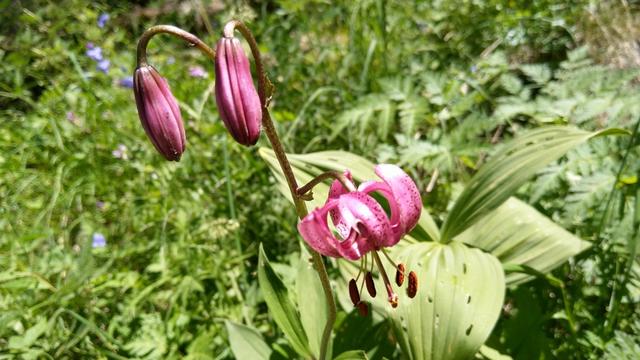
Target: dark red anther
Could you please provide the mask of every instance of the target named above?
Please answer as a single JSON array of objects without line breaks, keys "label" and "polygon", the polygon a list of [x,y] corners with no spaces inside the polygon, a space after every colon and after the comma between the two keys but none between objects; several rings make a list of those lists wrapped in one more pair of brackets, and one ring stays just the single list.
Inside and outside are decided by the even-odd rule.
[{"label": "dark red anther", "polygon": [[366,276],[365,277],[365,282],[367,290],[369,294],[372,298],[376,296],[376,290],[375,286],[371,272],[367,272]]},{"label": "dark red anther", "polygon": [[351,300],[355,307],[360,301],[360,297],[359,293],[355,279],[351,279],[349,282],[349,293]]},{"label": "dark red anther", "polygon": [[418,281],[417,274],[413,271],[412,270],[409,274],[408,285],[407,291],[407,295],[409,298],[413,298],[416,296],[418,288]]},{"label": "dark red anther", "polygon": [[367,317],[369,313],[369,308],[367,303],[361,301],[356,305],[358,309],[359,313],[362,317]]},{"label": "dark red anther", "polygon": [[403,264],[401,263],[399,263],[397,269],[396,276],[395,280],[398,287],[402,286],[404,279],[405,268]]}]

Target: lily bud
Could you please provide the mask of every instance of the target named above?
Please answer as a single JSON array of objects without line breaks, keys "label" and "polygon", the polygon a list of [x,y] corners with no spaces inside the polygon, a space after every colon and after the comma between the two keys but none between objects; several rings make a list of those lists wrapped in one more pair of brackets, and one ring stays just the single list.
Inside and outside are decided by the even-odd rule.
[{"label": "lily bud", "polygon": [[241,144],[247,146],[254,145],[259,139],[262,115],[262,106],[251,76],[249,62],[238,39],[231,37],[223,37],[217,44],[216,50],[215,67],[216,78],[215,89],[216,101],[220,115],[227,129],[235,140]]},{"label": "lily bud", "polygon": [[147,135],[159,153],[163,155],[167,160],[178,161],[185,149],[186,140],[180,111],[176,100],[173,96],[166,80],[152,66],[144,65],[136,69],[134,75],[134,93],[140,121]]}]

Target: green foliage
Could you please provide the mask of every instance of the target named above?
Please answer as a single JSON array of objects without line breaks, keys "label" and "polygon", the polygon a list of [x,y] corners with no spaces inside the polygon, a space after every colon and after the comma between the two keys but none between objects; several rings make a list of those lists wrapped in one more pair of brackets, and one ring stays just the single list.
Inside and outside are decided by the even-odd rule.
[{"label": "green foliage", "polygon": [[[280,134],[291,157],[300,183],[322,169],[352,169],[357,179],[375,179],[370,164],[385,162],[399,163],[419,184],[427,210],[410,239],[419,248],[441,239],[439,231],[467,185],[500,152],[501,143],[534,128],[569,125],[590,133],[613,127],[632,129],[640,116],[638,70],[613,67],[619,61],[595,54],[611,54],[612,43],[627,47],[635,55],[634,34],[619,27],[637,16],[637,4],[607,0],[597,4],[594,18],[592,2],[547,0],[532,2],[477,1],[394,2],[375,0],[324,2],[312,0],[260,3],[151,1],[138,4],[66,1],[0,2],[0,350],[0,358],[132,358],[161,359],[297,358],[296,350],[316,354],[323,304],[313,271],[300,249],[293,212],[287,200],[276,195],[282,179],[269,173],[274,159],[268,151],[241,147],[231,142],[219,120],[212,97],[213,68],[196,50],[168,37],[155,37],[150,46],[150,60],[168,80],[181,106],[188,137],[187,151],[180,164],[167,164],[155,152],[139,126],[131,90],[117,84],[133,71],[136,38],[149,26],[165,22],[181,26],[214,45],[222,24],[235,16],[247,21],[260,43],[276,92],[270,107]],[[586,143],[549,163],[524,169],[534,180],[511,188],[504,204],[475,203],[487,208],[486,216],[461,216],[459,230],[446,232],[457,252],[502,260],[509,286],[498,322],[477,358],[637,358],[640,287],[638,252],[638,188],[640,148],[636,137],[606,137]],[[362,319],[348,302],[343,263],[328,263],[341,307],[334,330],[333,357],[363,359],[401,358],[410,349],[398,328],[378,311]],[[309,341],[301,345],[286,339],[258,281],[259,242],[285,288],[300,330]],[[102,74],[85,54],[89,41],[102,48],[112,67]],[[206,78],[191,78],[187,71],[195,64],[209,72]],[[458,348],[468,354],[487,337],[482,336]],[[327,186],[315,189],[313,206],[322,204]],[[105,235],[105,248],[91,246],[95,234]],[[111,16],[103,29],[95,24],[103,11]],[[461,315],[453,329],[473,318]],[[409,306],[424,307],[423,300]]]}]

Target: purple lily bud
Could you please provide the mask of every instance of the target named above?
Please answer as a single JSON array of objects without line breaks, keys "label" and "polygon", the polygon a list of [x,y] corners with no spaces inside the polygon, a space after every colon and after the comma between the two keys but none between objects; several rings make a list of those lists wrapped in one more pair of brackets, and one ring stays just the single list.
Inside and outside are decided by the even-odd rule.
[{"label": "purple lily bud", "polygon": [[178,161],[185,149],[186,142],[182,119],[178,105],[170,90],[168,83],[152,66],[144,65],[137,68],[134,74],[134,93],[139,116],[142,124],[147,135],[155,147],[167,160]]},{"label": "purple lily bud", "polygon": [[259,139],[262,114],[262,106],[251,76],[249,62],[238,39],[229,37],[224,37],[217,43],[215,65],[216,81],[215,85],[216,95],[216,101],[220,115],[227,129],[236,141],[246,146],[254,145]]}]

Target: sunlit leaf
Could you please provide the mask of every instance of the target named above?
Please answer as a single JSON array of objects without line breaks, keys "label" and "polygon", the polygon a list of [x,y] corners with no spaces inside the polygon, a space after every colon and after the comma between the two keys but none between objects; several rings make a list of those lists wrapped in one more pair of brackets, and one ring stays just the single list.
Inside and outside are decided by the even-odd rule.
[{"label": "sunlit leaf", "polygon": [[290,301],[287,288],[272,268],[268,260],[261,243],[259,252],[258,275],[258,280],[261,291],[271,315],[290,343],[296,352],[302,356],[307,357],[311,356],[306,335],[298,314],[294,306]]},{"label": "sunlit leaf", "polygon": [[238,359],[254,359],[259,360],[264,359],[266,360],[270,358],[272,351],[270,347],[265,342],[260,334],[256,329],[240,324],[235,323],[231,321],[226,321],[226,326],[229,336],[230,348],[234,355]]},{"label": "sunlit leaf", "polygon": [[411,299],[406,295],[404,289],[398,291],[400,305],[394,310],[389,305],[385,307],[393,320],[395,331],[404,354],[410,359],[419,360],[434,359],[468,359],[472,357],[489,336],[498,318],[503,302],[505,291],[504,274],[500,263],[495,257],[480,250],[470,248],[460,243],[443,244],[431,242],[424,242],[406,246],[394,253],[394,257],[405,264],[408,270],[416,271],[418,278],[418,292],[415,298]]},{"label": "sunlit leaf", "polygon": [[550,126],[529,131],[508,143],[489,159],[472,178],[456,201],[443,225],[441,238],[443,242],[447,242],[468,228],[490,211],[501,205],[505,201],[522,185],[536,173],[550,163],[563,155],[572,148],[596,136],[611,134],[625,134],[625,130],[615,129],[609,129],[596,132],[589,132],[572,127],[558,126]]},{"label": "sunlit leaf", "polygon": [[[515,198],[509,198],[505,203],[485,216],[482,221],[477,223],[454,239],[489,252],[495,256],[503,263],[525,265],[533,268],[541,272],[548,272],[563,263],[569,258],[588,248],[590,244],[577,237],[555,223],[532,207]],[[532,278],[529,274],[517,273],[511,273],[506,276],[507,284],[515,284],[523,282]]]},{"label": "sunlit leaf", "polygon": [[297,300],[301,321],[309,342],[309,347],[316,358],[319,357],[321,341],[324,329],[327,319],[327,307],[326,298],[318,275],[310,261],[310,255],[306,250],[304,246],[301,246],[301,253],[297,268],[296,286]]}]

